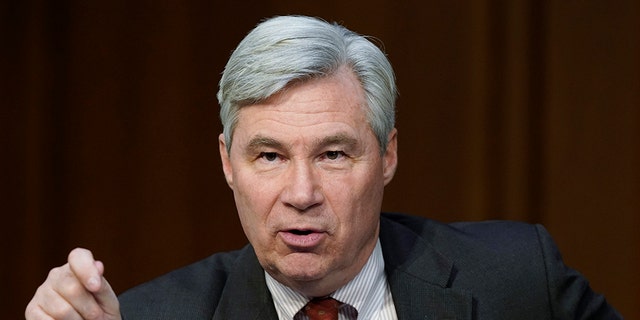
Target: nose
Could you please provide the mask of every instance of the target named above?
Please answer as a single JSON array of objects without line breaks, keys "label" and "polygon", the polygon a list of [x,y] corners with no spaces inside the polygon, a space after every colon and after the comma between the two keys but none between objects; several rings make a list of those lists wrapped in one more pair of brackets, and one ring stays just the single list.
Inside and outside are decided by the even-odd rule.
[{"label": "nose", "polygon": [[281,194],[281,201],[287,206],[292,207],[301,212],[304,212],[319,205],[323,200],[322,190],[318,173],[314,168],[312,164],[301,161],[290,164],[288,169],[288,173],[285,178],[285,187]]}]

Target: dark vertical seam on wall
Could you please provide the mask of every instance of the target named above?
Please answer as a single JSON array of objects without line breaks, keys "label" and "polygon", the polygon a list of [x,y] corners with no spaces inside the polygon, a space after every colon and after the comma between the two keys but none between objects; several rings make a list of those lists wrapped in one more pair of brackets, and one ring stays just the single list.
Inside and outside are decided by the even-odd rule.
[{"label": "dark vertical seam on wall", "polygon": [[43,244],[46,261],[57,261],[66,256],[68,249],[64,244],[68,244],[70,240],[70,209],[68,192],[69,186],[69,167],[73,165],[68,158],[69,151],[72,147],[69,143],[68,119],[73,118],[69,113],[69,99],[68,95],[69,75],[69,25],[70,17],[68,3],[64,1],[47,2],[45,11],[46,19],[44,36],[46,54],[45,67],[51,71],[51,83],[42,85],[44,89],[49,91],[43,96],[50,97],[49,101],[43,100],[43,114],[47,115],[44,146],[47,150],[42,153],[50,156],[43,172],[46,176],[47,183],[44,187],[42,212],[45,229],[47,234],[42,239],[60,239],[56,241],[49,241]]},{"label": "dark vertical seam on wall", "polygon": [[488,11],[491,15],[489,19],[489,64],[488,73],[487,114],[487,150],[485,151],[487,178],[485,194],[487,198],[486,219],[498,219],[505,216],[504,208],[501,204],[504,186],[503,179],[505,167],[503,134],[504,135],[503,117],[504,113],[504,97],[501,93],[505,87],[505,11],[504,4],[499,1],[490,1]]},{"label": "dark vertical seam on wall", "polygon": [[540,223],[544,220],[543,205],[545,201],[543,187],[545,183],[544,168],[546,132],[545,118],[547,106],[546,101],[546,74],[547,30],[547,16],[548,12],[546,1],[530,1],[530,36],[529,43],[530,49],[529,60],[529,82],[530,86],[528,104],[528,134],[530,149],[528,153],[528,179],[527,214],[527,219],[531,222]]}]

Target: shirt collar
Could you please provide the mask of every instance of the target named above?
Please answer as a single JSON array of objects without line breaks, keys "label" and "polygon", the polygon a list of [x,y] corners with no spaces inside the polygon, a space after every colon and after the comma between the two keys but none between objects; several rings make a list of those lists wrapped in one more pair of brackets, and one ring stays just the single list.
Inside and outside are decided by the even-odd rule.
[{"label": "shirt collar", "polygon": [[[378,240],[374,249],[368,260],[356,277],[331,295],[335,299],[352,306],[359,312],[359,318],[371,318],[366,316],[380,307],[384,302],[384,294],[387,289],[386,276],[384,272],[384,261],[380,241]],[[268,288],[272,295],[276,310],[280,319],[293,319],[296,314],[311,299],[303,295],[279,282],[272,277],[265,271],[265,277]]]}]

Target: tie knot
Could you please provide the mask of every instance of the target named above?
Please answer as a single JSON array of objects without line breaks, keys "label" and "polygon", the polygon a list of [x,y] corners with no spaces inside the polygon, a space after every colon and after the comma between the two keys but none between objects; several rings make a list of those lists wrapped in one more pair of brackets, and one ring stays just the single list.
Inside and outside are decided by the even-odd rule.
[{"label": "tie knot", "polygon": [[338,320],[338,311],[342,303],[330,297],[324,297],[322,298],[315,298],[310,301],[305,305],[304,309],[304,313],[308,316],[310,320]]}]

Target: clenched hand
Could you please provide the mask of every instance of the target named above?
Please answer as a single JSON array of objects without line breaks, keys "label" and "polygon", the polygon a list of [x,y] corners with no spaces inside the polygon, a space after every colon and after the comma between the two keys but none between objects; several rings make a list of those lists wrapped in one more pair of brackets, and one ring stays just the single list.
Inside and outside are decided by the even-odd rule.
[{"label": "clenched hand", "polygon": [[89,250],[78,248],[70,252],[68,259],[68,264],[52,269],[44,283],[38,288],[33,298],[28,305],[25,312],[26,320],[49,320],[53,319],[66,320],[86,319],[91,320],[121,320],[119,305],[116,295],[104,277],[104,266],[101,261],[96,261]]}]

